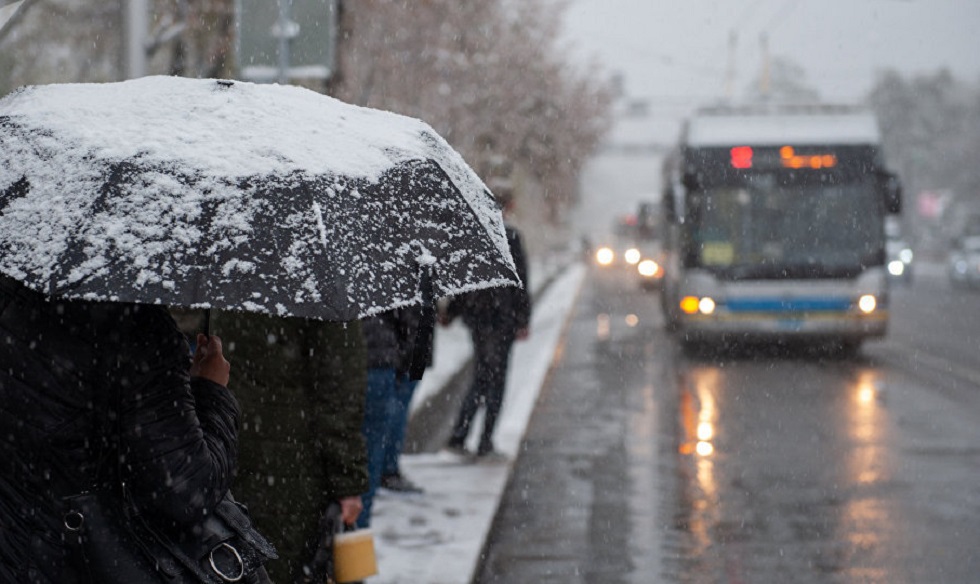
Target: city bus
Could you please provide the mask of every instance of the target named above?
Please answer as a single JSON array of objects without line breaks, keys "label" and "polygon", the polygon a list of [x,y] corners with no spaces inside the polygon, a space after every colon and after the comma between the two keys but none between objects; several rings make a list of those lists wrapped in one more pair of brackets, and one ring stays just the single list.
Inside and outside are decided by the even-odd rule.
[{"label": "city bus", "polygon": [[665,239],[665,279],[660,300],[667,325],[687,348],[710,342],[728,343],[753,340],[794,340],[835,343],[848,352],[858,349],[865,339],[885,336],[888,323],[885,218],[902,212],[899,179],[885,168],[878,125],[872,113],[850,106],[758,106],[703,108],[685,122],[677,147],[664,159],[662,205]]}]

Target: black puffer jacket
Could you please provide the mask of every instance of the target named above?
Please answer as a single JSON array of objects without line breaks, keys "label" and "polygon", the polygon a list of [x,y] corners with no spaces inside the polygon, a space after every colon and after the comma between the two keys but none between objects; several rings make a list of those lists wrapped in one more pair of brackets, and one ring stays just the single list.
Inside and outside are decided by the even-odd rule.
[{"label": "black puffer jacket", "polygon": [[96,393],[118,388],[121,442],[125,463],[120,470],[139,507],[163,521],[181,523],[196,521],[212,509],[230,486],[236,459],[238,407],[228,389],[203,379],[189,379],[189,346],[164,307],[128,304],[51,301],[0,275],[0,582],[72,584],[76,577],[66,570],[66,551],[62,544],[62,498],[84,490],[93,482],[96,455],[104,441],[92,437],[96,420],[92,404],[101,402]]},{"label": "black puffer jacket", "polygon": [[[367,350],[367,362],[369,368],[394,368],[400,372],[408,372],[413,358],[422,316],[422,306],[414,305],[390,310],[373,317],[362,320],[365,342]],[[425,354],[427,358],[425,365],[429,367],[432,363],[431,345],[432,341],[429,337],[428,342],[430,346]]]},{"label": "black puffer jacket", "polygon": [[518,329],[527,328],[530,323],[532,303],[528,288],[529,282],[529,273],[526,255],[520,234],[516,228],[506,225],[506,236],[522,286],[518,287],[511,286],[488,288],[471,292],[452,298],[447,307],[447,315],[450,321],[460,315],[468,328],[488,334],[502,334],[512,339]]}]

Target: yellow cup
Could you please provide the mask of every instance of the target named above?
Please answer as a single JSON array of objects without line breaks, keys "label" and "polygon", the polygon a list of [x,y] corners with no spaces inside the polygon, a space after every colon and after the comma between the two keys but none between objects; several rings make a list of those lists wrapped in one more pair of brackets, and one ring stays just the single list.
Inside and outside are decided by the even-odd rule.
[{"label": "yellow cup", "polygon": [[355,582],[378,573],[378,569],[373,540],[373,535],[370,529],[362,529],[354,531],[336,534],[334,538],[334,548],[335,580],[339,583]]}]

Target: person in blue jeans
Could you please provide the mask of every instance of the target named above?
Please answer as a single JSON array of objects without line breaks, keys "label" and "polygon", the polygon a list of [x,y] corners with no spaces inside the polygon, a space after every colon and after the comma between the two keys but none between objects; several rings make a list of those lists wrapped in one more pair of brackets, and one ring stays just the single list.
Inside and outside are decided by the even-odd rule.
[{"label": "person in blue jeans", "polygon": [[380,479],[380,487],[393,491],[413,493],[420,493],[424,491],[403,475],[400,468],[400,458],[404,445],[410,404],[419,381],[411,379],[406,370],[396,369],[394,385],[392,396],[388,401],[388,421],[383,442],[383,458]]},{"label": "person in blue jeans", "polygon": [[418,380],[410,379],[409,370],[418,333],[421,307],[403,307],[363,320],[362,325],[367,352],[367,392],[363,431],[367,444],[368,458],[369,490],[362,496],[363,508],[357,522],[358,527],[369,527],[374,497],[379,487],[401,492],[422,493],[421,489],[402,475],[399,462],[404,443],[409,408]]}]

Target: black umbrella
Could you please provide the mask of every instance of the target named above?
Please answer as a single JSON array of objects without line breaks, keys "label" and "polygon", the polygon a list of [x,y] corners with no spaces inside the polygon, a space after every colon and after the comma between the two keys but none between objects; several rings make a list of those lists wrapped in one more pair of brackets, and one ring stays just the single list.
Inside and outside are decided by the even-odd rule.
[{"label": "black umbrella", "polygon": [[34,86],[16,91],[0,101],[0,271],[39,291],[62,297],[255,311],[277,315],[347,320],[422,301],[420,286],[424,272],[434,295],[453,295],[481,287],[518,284],[499,215],[490,192],[459,155],[425,123],[404,116],[358,107],[297,87],[169,77],[151,77],[119,83]]}]

